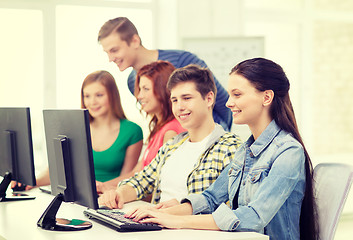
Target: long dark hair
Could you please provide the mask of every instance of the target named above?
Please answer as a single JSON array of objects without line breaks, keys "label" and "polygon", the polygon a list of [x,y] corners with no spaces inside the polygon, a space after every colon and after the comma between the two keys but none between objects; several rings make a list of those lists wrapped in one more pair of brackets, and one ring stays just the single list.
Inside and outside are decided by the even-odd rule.
[{"label": "long dark hair", "polygon": [[148,140],[150,140],[164,125],[174,119],[174,114],[173,116],[170,96],[170,92],[167,88],[167,83],[169,78],[171,74],[176,68],[169,62],[160,60],[144,66],[137,72],[135,84],[135,90],[134,94],[137,99],[140,89],[139,85],[141,77],[144,76],[151,80],[153,84],[153,93],[159,102],[162,115],[162,119],[158,120],[156,115],[152,115],[152,118],[149,124],[150,136],[149,134]]},{"label": "long dark hair", "polygon": [[313,170],[312,163],[299,132],[297,125],[295,116],[289,95],[289,90],[290,86],[289,81],[282,67],[272,61],[262,58],[256,58],[242,61],[232,69],[230,74],[234,73],[243,76],[254,85],[256,89],[260,91],[271,90],[274,92],[274,98],[270,109],[270,113],[272,118],[280,128],[288,132],[303,146],[305,157],[306,184],[304,198],[302,203],[300,219],[300,239],[304,240],[316,240],[318,237],[318,227],[316,215],[317,214],[313,191]]}]

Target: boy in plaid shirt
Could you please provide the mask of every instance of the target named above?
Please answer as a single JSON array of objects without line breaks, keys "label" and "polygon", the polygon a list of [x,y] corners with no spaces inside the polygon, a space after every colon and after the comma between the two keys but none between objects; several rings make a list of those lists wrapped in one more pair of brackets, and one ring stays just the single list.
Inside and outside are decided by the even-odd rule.
[{"label": "boy in plaid shirt", "polygon": [[175,117],[187,131],[178,135],[163,145],[156,156],[149,165],[132,177],[121,182],[116,190],[106,191],[99,199],[99,204],[107,206],[111,208],[122,208],[124,203],[141,199],[152,193],[152,198],[151,202],[155,204],[163,202],[165,207],[173,204],[192,193],[201,193],[210,186],[233,158],[237,147],[241,144],[240,138],[234,134],[225,132],[222,127],[214,122],[212,114],[216,96],[216,87],[211,73],[208,69],[200,67],[196,65],[190,65],[175,70],[170,77],[167,87],[171,93],[172,109]]}]

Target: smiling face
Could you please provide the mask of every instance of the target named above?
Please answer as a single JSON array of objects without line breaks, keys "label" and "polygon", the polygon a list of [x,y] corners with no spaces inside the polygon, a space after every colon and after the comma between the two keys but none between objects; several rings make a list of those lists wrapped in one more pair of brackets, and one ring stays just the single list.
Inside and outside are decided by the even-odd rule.
[{"label": "smiling face", "polygon": [[196,86],[194,82],[189,81],[179,83],[171,89],[171,96],[172,108],[175,118],[179,121],[183,128],[187,129],[188,131],[200,128],[206,120],[211,116],[210,112],[212,112],[212,105],[214,101],[213,93],[211,92],[203,98],[200,93],[196,90]]},{"label": "smiling face", "polygon": [[139,87],[139,93],[137,97],[137,98],[140,103],[142,108],[145,112],[149,114],[154,114],[156,115],[160,114],[161,110],[161,106],[157,98],[154,94],[153,87],[153,83],[149,78],[145,76],[141,76],[140,78]]},{"label": "smiling face", "polygon": [[233,114],[233,120],[235,124],[247,124],[250,126],[255,125],[261,118],[264,112],[264,108],[265,92],[258,91],[247,79],[240,75],[234,73],[230,75],[228,83],[228,88],[229,98],[226,104],[227,107],[230,108]]},{"label": "smiling face", "polygon": [[114,32],[112,33],[106,37],[100,40],[101,46],[102,44],[103,49],[107,54],[110,62],[114,62],[118,67],[120,71],[123,71],[130,67],[134,67],[136,59],[136,52],[140,44],[137,40],[137,36],[133,37],[133,38],[129,45],[127,42],[122,40],[118,33]]},{"label": "smiling face", "polygon": [[106,89],[101,83],[97,82],[94,82],[87,85],[83,88],[84,104],[93,118],[101,117],[110,114],[111,110],[109,102],[109,97]]}]

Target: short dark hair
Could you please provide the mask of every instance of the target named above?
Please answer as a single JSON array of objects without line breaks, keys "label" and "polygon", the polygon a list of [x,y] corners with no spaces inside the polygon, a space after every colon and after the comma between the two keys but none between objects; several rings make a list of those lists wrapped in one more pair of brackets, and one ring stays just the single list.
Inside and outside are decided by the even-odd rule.
[{"label": "short dark hair", "polygon": [[[176,85],[182,82],[194,82],[196,86],[196,90],[200,93],[203,98],[205,98],[207,94],[211,91],[213,92],[216,100],[217,89],[215,85],[213,74],[211,72],[208,68],[204,68],[194,64],[191,64],[184,67],[176,69],[171,75],[169,79],[167,84],[167,88],[171,91]],[[213,105],[214,107],[215,101]]]},{"label": "short dark hair", "polygon": [[[128,18],[124,17],[119,17],[117,18],[108,20],[108,21],[104,23],[99,32],[98,37],[98,42],[102,39],[108,37],[112,32],[116,32],[120,36],[121,40],[125,41],[129,44],[130,44],[132,39],[135,34],[140,38],[137,30],[135,26]],[[140,41],[142,45],[141,38],[140,40]]]}]

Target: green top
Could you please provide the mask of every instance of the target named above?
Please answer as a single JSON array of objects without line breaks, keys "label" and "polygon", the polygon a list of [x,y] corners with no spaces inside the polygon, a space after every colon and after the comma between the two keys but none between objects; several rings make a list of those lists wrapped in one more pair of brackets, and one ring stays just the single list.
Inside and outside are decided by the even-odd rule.
[{"label": "green top", "polygon": [[124,162],[126,151],[129,146],[134,144],[143,139],[143,135],[141,127],[134,123],[128,120],[124,119],[120,121],[120,128],[118,136],[114,143],[106,150],[102,151],[93,151],[93,156],[95,171],[95,176],[97,181],[104,182],[108,181],[115,178],[119,176]]}]

